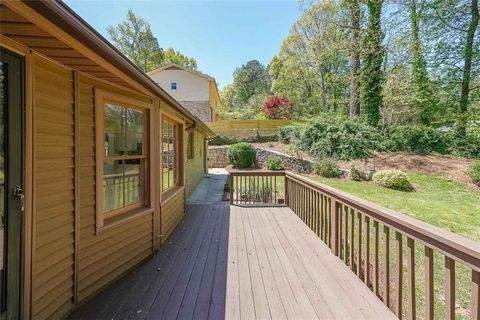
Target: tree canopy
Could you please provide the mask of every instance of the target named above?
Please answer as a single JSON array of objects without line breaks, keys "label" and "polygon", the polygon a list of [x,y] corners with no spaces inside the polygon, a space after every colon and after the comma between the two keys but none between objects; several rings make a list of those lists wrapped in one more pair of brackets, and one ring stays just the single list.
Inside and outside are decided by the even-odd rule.
[{"label": "tree canopy", "polygon": [[160,47],[158,40],[153,34],[150,23],[143,18],[138,16],[130,9],[127,14],[126,19],[115,26],[111,26],[107,27],[107,31],[116,47],[143,71],[147,72],[155,69],[169,63],[175,63],[190,69],[197,70],[197,63],[195,58],[186,56],[171,48],[165,50]]}]

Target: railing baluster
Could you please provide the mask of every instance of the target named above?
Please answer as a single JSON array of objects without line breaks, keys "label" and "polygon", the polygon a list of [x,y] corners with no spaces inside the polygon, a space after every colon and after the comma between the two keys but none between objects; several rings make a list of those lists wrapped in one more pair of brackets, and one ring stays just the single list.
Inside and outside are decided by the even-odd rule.
[{"label": "railing baluster", "polygon": [[480,320],[480,272],[475,270],[472,270],[472,292],[471,296],[472,300],[471,313],[472,317],[470,317],[474,320]]},{"label": "railing baluster", "polygon": [[365,217],[365,267],[364,278],[364,282],[367,286],[369,285],[370,269],[370,217],[366,216]]},{"label": "railing baluster", "polygon": [[455,261],[447,256],[445,258],[445,309],[446,307],[445,313],[446,319],[455,319]]},{"label": "railing baluster", "polygon": [[396,316],[400,319],[402,319],[402,313],[403,297],[402,293],[403,279],[403,244],[402,235],[400,232],[396,232],[396,280],[395,284],[396,294]]},{"label": "railing baluster", "polygon": [[378,221],[374,220],[374,225],[373,223],[374,229],[374,276],[373,274],[374,285],[373,287],[375,295],[379,296],[379,256],[378,258],[379,252],[379,225]]},{"label": "railing baluster", "polygon": [[338,218],[338,234],[337,239],[338,237],[338,255],[341,260],[343,259],[343,252],[344,254],[343,245],[343,204],[339,203],[337,206],[336,210],[338,210],[337,216]]},{"label": "railing baluster", "polygon": [[351,266],[350,266],[352,271],[355,272],[355,264],[354,257],[355,243],[354,239],[355,229],[355,212],[353,208],[350,208],[349,212],[350,224],[351,229],[350,230],[350,260]]},{"label": "railing baluster", "polygon": [[408,319],[412,320],[416,319],[416,294],[415,289],[416,291],[415,282],[415,245],[414,240],[408,237],[407,240],[407,248],[408,252],[407,257],[408,284]]},{"label": "railing baluster", "polygon": [[[344,254],[345,264],[349,265],[348,264],[349,253],[348,246],[349,227],[348,220],[348,208],[345,204],[342,209],[342,217],[344,214],[345,218],[345,223],[344,242]],[[350,259],[350,263],[352,263],[352,262]]]},{"label": "railing baluster", "polygon": [[361,271],[362,255],[362,229],[363,225],[362,220],[362,214],[359,210],[357,213],[358,222],[358,226],[357,233],[358,233],[357,238],[357,274],[360,278]]},{"label": "railing baluster", "polygon": [[434,285],[433,262],[433,250],[430,248],[425,246],[424,262],[425,276],[425,319],[427,320],[434,319]]},{"label": "railing baluster", "polygon": [[383,229],[384,233],[383,236],[384,252],[384,292],[383,296],[384,302],[387,306],[388,307],[389,306],[390,288],[390,255],[389,251],[390,239],[390,234],[389,227],[385,225],[384,225]]}]

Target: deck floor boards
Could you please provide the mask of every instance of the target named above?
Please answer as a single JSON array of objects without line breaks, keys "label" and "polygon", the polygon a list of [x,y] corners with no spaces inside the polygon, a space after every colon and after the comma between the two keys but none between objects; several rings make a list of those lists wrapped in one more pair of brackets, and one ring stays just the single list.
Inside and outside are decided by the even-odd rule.
[{"label": "deck floor boards", "polygon": [[150,259],[72,313],[69,319],[283,319],[395,319],[394,315],[330,250],[288,207],[251,207],[231,206],[225,202],[189,205],[185,217],[159,252]]}]

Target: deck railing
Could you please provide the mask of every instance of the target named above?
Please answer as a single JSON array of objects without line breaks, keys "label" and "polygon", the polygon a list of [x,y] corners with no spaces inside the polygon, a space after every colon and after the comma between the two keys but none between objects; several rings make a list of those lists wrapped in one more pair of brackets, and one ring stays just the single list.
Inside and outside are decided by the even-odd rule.
[{"label": "deck railing", "polygon": [[[439,318],[454,319],[456,315],[465,318],[480,320],[480,243],[436,227],[354,196],[289,172],[274,174],[284,177],[285,204],[313,231],[331,248],[332,252],[342,260],[400,319],[404,317],[410,319],[423,318],[428,319]],[[256,179],[258,172],[234,172],[236,179]],[[235,184],[236,180],[232,178],[231,183]],[[238,190],[234,187],[230,192]],[[263,176],[269,175],[264,171]]]},{"label": "deck railing", "polygon": [[284,204],[285,202],[285,172],[281,171],[232,171],[230,174],[230,204],[256,205],[267,204],[271,205]]}]

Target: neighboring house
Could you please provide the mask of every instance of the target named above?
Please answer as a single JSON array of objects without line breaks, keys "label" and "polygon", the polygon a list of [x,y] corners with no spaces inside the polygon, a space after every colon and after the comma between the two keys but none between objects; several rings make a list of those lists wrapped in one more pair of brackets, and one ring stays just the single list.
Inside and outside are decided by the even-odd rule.
[{"label": "neighboring house", "polygon": [[218,109],[220,105],[220,97],[215,79],[212,77],[197,71],[191,70],[172,63],[147,73],[155,82],[174,98],[178,101],[187,109],[204,122],[214,122],[219,120]]},{"label": "neighboring house", "polygon": [[185,213],[185,198],[206,171],[205,141],[214,134],[209,128],[150,79],[64,3],[60,1],[1,1],[0,6],[0,90],[6,94],[0,96],[0,113],[8,116],[0,117],[0,144],[5,165],[0,163],[0,209],[3,223],[0,232],[0,319],[60,319],[150,256],[163,245]]}]

